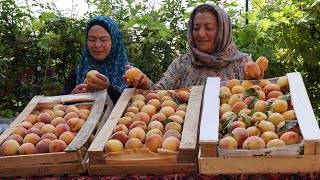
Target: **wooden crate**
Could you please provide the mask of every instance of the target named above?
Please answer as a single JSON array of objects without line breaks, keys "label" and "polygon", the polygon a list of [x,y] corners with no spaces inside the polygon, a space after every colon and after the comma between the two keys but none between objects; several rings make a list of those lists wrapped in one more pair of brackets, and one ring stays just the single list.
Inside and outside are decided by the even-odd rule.
[{"label": "wooden crate", "polygon": [[[223,82],[220,82],[220,78],[208,78],[204,94],[202,115],[201,119],[199,143],[200,144],[198,157],[199,167],[199,172],[202,174],[245,174],[268,173],[281,173],[314,172],[320,172],[320,148],[319,144],[320,140],[320,131],[305,87],[301,75],[298,73],[288,73],[287,75],[290,87],[291,98],[298,122],[303,138],[301,145],[303,145],[303,154],[301,155],[289,152],[289,151],[298,147],[287,148],[290,150],[282,152],[278,150],[273,156],[272,151],[274,150],[267,149],[257,150],[255,151],[251,150],[252,155],[245,155],[245,150],[236,150],[241,154],[237,156],[233,153],[231,157],[225,154],[221,156],[223,150],[225,153],[227,150],[218,149],[219,108],[220,104],[219,93],[220,86],[224,85]],[[278,78],[274,78],[269,80],[275,82]],[[270,157],[265,155],[269,153]]]},{"label": "wooden crate", "polygon": [[87,104],[91,105],[91,111],[86,121],[71,143],[67,147],[64,152],[54,153],[49,153],[25,155],[5,156],[0,156],[0,177],[20,176],[24,177],[29,176],[65,175],[71,175],[80,174],[86,172],[85,164],[86,156],[81,151],[84,146],[90,147],[87,145],[90,136],[101,128],[101,125],[97,130],[96,128],[100,123],[104,124],[113,107],[113,104],[106,91],[98,91],[100,92],[55,96],[48,97],[42,96],[36,96],[30,101],[26,107],[10,125],[0,136],[0,146],[12,132],[25,118],[25,117],[38,108],[45,107],[52,107],[57,104],[75,104],[73,105]]},{"label": "wooden crate", "polygon": [[104,146],[112,134],[115,126],[117,125],[118,121],[125,111],[128,104],[133,95],[139,90],[137,89],[126,89],[122,94],[114,109],[110,115],[107,121],[89,148],[88,153],[87,169],[90,175],[117,175],[132,174],[136,175],[157,174],[161,174],[184,173],[188,172],[193,173],[197,172],[198,134],[198,129],[203,88],[203,86],[192,87],[185,118],[183,126],[182,136],[178,153],[172,156],[159,157],[157,155],[149,157],[144,156],[138,159],[128,161],[128,159],[122,159],[113,161],[108,159],[104,151]]}]

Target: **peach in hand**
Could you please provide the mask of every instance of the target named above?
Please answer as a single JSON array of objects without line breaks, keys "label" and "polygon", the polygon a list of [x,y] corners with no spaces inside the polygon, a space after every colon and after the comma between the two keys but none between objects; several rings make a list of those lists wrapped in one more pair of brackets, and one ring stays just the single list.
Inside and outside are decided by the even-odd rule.
[{"label": "peach in hand", "polygon": [[259,66],[259,65],[253,62],[249,62],[245,64],[244,69],[245,72],[248,79],[257,79],[258,76],[259,78],[261,74],[261,70]]},{"label": "peach in hand", "polygon": [[127,70],[126,70],[125,74],[126,78],[130,80],[130,82],[134,82],[136,80],[134,79],[139,79],[139,76],[143,73],[137,68],[133,67],[131,68]]},{"label": "peach in hand", "polygon": [[96,76],[98,73],[99,75],[99,72],[95,70],[90,70],[86,75],[86,77],[89,82],[93,82],[92,78]]}]

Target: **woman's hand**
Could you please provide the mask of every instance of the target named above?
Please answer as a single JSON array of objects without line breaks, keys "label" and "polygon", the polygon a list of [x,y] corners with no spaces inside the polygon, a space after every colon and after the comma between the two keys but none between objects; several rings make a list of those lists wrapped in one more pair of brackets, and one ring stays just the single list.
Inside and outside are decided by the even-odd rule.
[{"label": "woman's hand", "polygon": [[105,90],[103,89],[108,89],[109,85],[109,79],[104,75],[99,73],[97,74],[88,81],[87,79],[83,82],[86,84],[87,84],[89,89],[96,91]]},{"label": "woman's hand", "polygon": [[71,94],[86,93],[92,92],[91,91],[88,85],[83,83],[82,84],[78,84],[72,91]]},{"label": "woman's hand", "polygon": [[[141,72],[138,76],[139,77],[134,77],[131,79],[130,79],[125,75],[122,76],[122,80],[129,86],[133,86],[140,89],[149,90],[151,88],[150,84],[151,84],[149,79],[145,74]],[[127,70],[131,68],[133,68],[133,66],[127,65],[126,66],[126,70]]]}]

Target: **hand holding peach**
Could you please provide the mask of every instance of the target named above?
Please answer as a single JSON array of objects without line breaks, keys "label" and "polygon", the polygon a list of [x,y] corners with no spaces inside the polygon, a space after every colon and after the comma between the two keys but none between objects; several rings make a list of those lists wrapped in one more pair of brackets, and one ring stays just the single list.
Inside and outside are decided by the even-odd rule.
[{"label": "hand holding peach", "polygon": [[134,87],[147,90],[150,89],[150,81],[148,77],[143,73],[142,73],[140,69],[127,65],[126,67],[126,71],[124,75],[123,74],[122,79],[126,84],[130,86],[133,85]]}]

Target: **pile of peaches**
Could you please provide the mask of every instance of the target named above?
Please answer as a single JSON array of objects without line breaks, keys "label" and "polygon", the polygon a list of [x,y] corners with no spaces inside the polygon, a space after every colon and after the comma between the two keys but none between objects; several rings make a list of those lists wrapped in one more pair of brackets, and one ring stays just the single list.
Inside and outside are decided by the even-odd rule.
[{"label": "pile of peaches", "polygon": [[226,82],[225,86],[220,86],[219,133],[219,147],[222,149],[259,149],[277,147],[277,148],[284,147],[291,144],[298,144],[302,139],[301,133],[298,125],[296,116],[291,101],[289,89],[289,85],[287,76],[283,76],[271,82],[270,80],[261,80],[254,84],[254,81],[246,80],[241,81],[236,79],[231,80]]},{"label": "pile of peaches", "polygon": [[19,155],[33,154],[40,153],[44,153],[63,152],[66,148],[72,141],[75,137],[77,133],[82,127],[90,113],[91,105],[87,104],[83,104],[78,106],[72,105],[68,105],[58,104],[52,107],[46,107],[35,110],[30,114],[16,127],[8,138],[4,141],[0,147],[0,153],[2,156]]},{"label": "pile of peaches", "polygon": [[177,152],[179,148],[185,115],[190,94],[189,90],[174,91],[172,90],[161,90],[157,91],[150,91],[134,94],[130,100],[122,116],[118,121],[117,125],[113,128],[113,133],[110,138],[106,143],[104,149],[105,153],[114,152],[120,152],[126,149],[147,148],[152,152],[158,153],[160,149],[171,152]]}]

